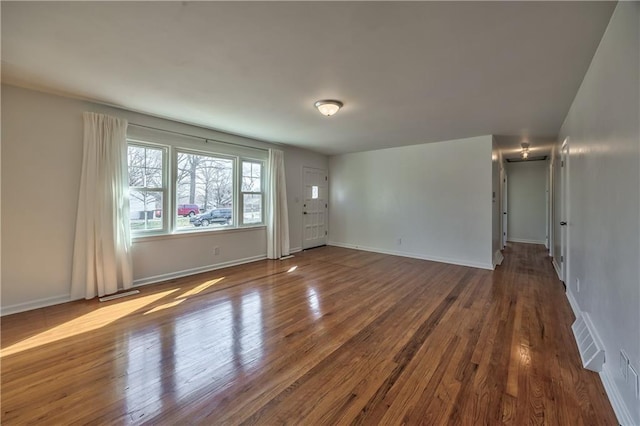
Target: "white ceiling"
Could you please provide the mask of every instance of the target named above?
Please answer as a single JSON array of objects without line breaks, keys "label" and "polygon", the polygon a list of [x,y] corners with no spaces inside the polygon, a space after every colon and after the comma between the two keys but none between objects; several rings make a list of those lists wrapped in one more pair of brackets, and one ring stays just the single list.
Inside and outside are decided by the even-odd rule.
[{"label": "white ceiling", "polygon": [[[533,156],[555,139],[615,7],[613,2],[175,2],[2,2],[2,78],[4,82],[80,97],[263,140],[295,145],[330,154],[358,151],[491,134],[496,134],[504,148],[515,150],[525,136],[530,139]],[[346,105],[335,117],[322,117],[313,107],[314,101],[326,98],[340,99]]]}]

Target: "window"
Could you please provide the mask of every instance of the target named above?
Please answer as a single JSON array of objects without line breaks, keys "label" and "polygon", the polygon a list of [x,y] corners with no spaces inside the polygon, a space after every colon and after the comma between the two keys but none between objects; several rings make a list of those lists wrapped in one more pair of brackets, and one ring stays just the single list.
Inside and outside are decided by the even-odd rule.
[{"label": "window", "polygon": [[129,187],[130,209],[130,227],[133,232],[158,231],[166,229],[165,207],[166,193],[166,149],[148,146],[129,144],[128,151]]},{"label": "window", "polygon": [[[177,164],[176,195],[177,201],[176,228],[181,229],[205,226],[228,226],[233,225],[233,209],[234,201],[233,192],[234,159],[227,158],[204,154],[199,154],[177,151]],[[202,215],[207,215],[202,221],[200,217],[190,214],[194,210],[184,209],[184,206],[198,206]]]},{"label": "window", "polygon": [[[165,136],[152,139],[139,139],[137,134],[134,139],[129,140],[128,153],[130,205],[131,216],[130,225],[133,235],[162,234],[186,231],[198,231],[264,225],[264,168],[266,151],[217,143],[203,144],[201,139],[196,144],[191,139],[176,144]],[[157,140],[164,144],[142,142],[142,140]],[[221,152],[205,152],[203,148]]]},{"label": "window", "polygon": [[254,224],[263,222],[263,183],[262,178],[263,174],[262,170],[264,165],[260,162],[242,160],[241,190],[242,196],[242,224]]}]

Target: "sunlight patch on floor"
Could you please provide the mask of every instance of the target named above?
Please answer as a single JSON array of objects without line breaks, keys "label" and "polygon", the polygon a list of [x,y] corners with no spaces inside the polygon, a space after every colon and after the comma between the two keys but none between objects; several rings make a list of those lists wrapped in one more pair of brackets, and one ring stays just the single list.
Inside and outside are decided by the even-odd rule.
[{"label": "sunlight patch on floor", "polygon": [[226,277],[221,277],[219,278],[207,281],[202,284],[199,285],[179,296],[176,298],[186,298],[200,293],[208,288],[217,284],[225,278]]},{"label": "sunlight patch on floor", "polygon": [[146,315],[163,310],[174,307],[179,305],[190,297],[196,295],[209,288],[217,284],[225,278],[224,276],[219,278],[207,281],[195,287],[176,297],[175,300],[162,305],[157,306],[144,313],[143,315]]},{"label": "sunlight patch on floor", "polygon": [[129,315],[142,308],[167,296],[180,290],[179,288],[167,291],[153,294],[146,296],[128,300],[124,300],[120,299],[118,302],[102,306],[93,311],[52,328],[2,349],[0,352],[0,358],[43,345],[47,344],[101,328]]},{"label": "sunlight patch on floor", "polygon": [[185,301],[187,299],[179,299],[168,303],[154,307],[146,312],[142,315],[147,315],[152,313],[161,311],[169,308],[174,307]]}]

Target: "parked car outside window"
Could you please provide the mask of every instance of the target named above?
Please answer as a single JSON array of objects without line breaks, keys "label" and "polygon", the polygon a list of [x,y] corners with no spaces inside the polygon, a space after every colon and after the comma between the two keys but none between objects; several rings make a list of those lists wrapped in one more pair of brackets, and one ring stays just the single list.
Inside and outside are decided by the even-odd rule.
[{"label": "parked car outside window", "polygon": [[179,216],[188,217],[186,216],[193,217],[201,212],[200,211],[199,207],[195,204],[179,204],[178,206],[177,213]]},{"label": "parked car outside window", "polygon": [[232,220],[232,208],[221,208],[219,209],[214,209],[209,211],[195,216],[190,218],[190,222],[196,227],[203,226],[207,226],[212,223],[225,224],[231,224]]}]

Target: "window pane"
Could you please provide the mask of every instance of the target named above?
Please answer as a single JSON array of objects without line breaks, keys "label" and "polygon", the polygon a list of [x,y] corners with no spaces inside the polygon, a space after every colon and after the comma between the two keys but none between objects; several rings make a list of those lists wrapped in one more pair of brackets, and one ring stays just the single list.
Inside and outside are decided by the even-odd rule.
[{"label": "window pane", "polygon": [[243,224],[249,224],[262,223],[262,194],[243,194]]},{"label": "window pane", "polygon": [[261,192],[261,177],[262,165],[261,163],[253,162],[243,161],[242,168],[243,171],[242,176],[242,183],[241,192]]},{"label": "window pane", "polygon": [[[176,189],[177,203],[177,213],[176,226],[180,229],[214,225],[219,226],[225,226],[232,223],[233,191],[233,160],[210,156],[177,152],[177,185]],[[189,217],[181,213],[185,205],[197,206],[201,214]],[[214,210],[217,216],[213,218]]]},{"label": "window pane", "polygon": [[162,177],[163,173],[161,168],[145,168],[145,187],[150,188],[161,188],[163,180]]},{"label": "window pane", "polygon": [[[128,169],[129,173],[129,187],[144,187],[144,168],[136,166],[131,166],[131,161]],[[131,159],[131,156],[128,157]]]},{"label": "window pane", "polygon": [[130,227],[132,231],[151,230],[158,230],[163,228],[163,210],[162,212],[163,201],[162,192],[156,191],[147,191],[131,190],[129,195],[130,197]]},{"label": "window pane", "polygon": [[243,172],[243,176],[247,176],[251,175],[252,163],[244,161],[243,160],[242,166]]},{"label": "window pane", "polygon": [[162,171],[163,163],[163,149],[135,146],[129,145],[128,150],[129,180],[129,187],[162,188],[163,180],[163,175]]}]

